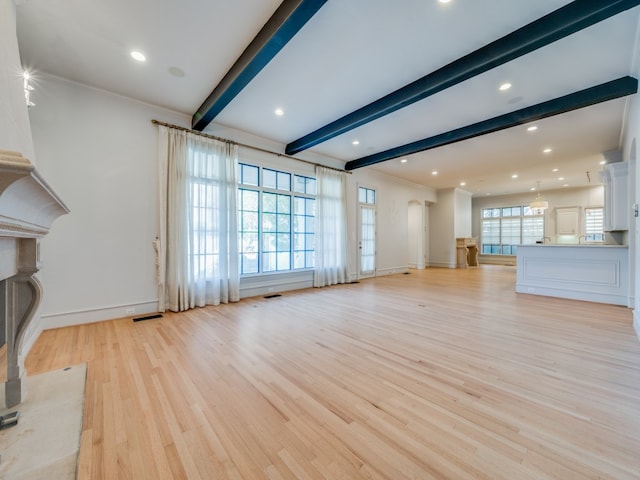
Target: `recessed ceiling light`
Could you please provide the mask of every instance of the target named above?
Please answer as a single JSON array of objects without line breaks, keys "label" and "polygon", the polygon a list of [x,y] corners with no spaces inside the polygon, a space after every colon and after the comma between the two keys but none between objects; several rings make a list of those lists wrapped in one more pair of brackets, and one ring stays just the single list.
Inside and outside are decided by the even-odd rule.
[{"label": "recessed ceiling light", "polygon": [[509,90],[512,86],[512,84],[507,82],[505,82],[499,86],[499,90],[502,91],[504,91]]},{"label": "recessed ceiling light", "polygon": [[528,126],[527,131],[532,132],[537,130],[538,128],[538,127],[534,125],[529,127]]},{"label": "recessed ceiling light", "polygon": [[606,164],[606,160],[603,160],[599,162],[600,165],[604,165]]},{"label": "recessed ceiling light", "polygon": [[569,187],[569,184],[564,184],[563,187]]},{"label": "recessed ceiling light", "polygon": [[530,191],[536,191],[536,187],[532,187],[531,186]]},{"label": "recessed ceiling light", "polygon": [[407,159],[405,158],[404,158],[399,161],[402,163],[407,163]]},{"label": "recessed ceiling light", "polygon": [[359,140],[354,140],[353,139],[352,143],[355,147],[356,146],[360,144]]},{"label": "recessed ceiling light", "polygon": [[557,172],[560,170],[558,168],[554,168],[553,170],[552,168],[552,172]]},{"label": "recessed ceiling light", "polygon": [[462,181],[461,183],[460,181],[460,186],[466,186],[466,182]]},{"label": "recessed ceiling light", "polygon": [[436,175],[438,175],[438,171],[435,170],[430,173],[435,176]]},{"label": "recessed ceiling light", "polygon": [[563,177],[560,177],[559,176],[558,181],[562,181],[566,178]]},{"label": "recessed ceiling light", "polygon": [[552,152],[552,149],[550,148],[545,148],[543,151],[543,153],[548,154]]},{"label": "recessed ceiling light", "polygon": [[279,108],[277,108],[274,110],[274,114],[277,116],[283,116],[284,114],[284,113],[283,109]]},{"label": "recessed ceiling light", "polygon": [[146,60],[146,56],[142,53],[138,51],[132,51],[130,54],[133,59],[139,62],[145,62]]},{"label": "recessed ceiling light", "polygon": [[450,0],[437,0],[440,2],[438,3],[442,3],[445,4],[450,2]]},{"label": "recessed ceiling light", "polygon": [[518,178],[518,174],[512,174],[511,178],[513,179],[517,179]]}]

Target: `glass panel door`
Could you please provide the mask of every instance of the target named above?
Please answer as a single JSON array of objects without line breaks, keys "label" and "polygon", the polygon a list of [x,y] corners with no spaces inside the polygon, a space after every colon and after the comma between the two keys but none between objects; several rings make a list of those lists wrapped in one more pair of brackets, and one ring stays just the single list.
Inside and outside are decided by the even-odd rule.
[{"label": "glass panel door", "polygon": [[373,276],[375,273],[375,256],[376,252],[375,243],[376,239],[375,218],[375,206],[360,205],[360,236],[359,247],[360,251],[359,260],[360,265],[359,270],[359,276],[364,277]]}]

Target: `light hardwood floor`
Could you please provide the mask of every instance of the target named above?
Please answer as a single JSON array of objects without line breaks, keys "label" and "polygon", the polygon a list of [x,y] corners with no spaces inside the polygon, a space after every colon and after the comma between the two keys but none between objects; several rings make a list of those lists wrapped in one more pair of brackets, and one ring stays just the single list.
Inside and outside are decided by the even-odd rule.
[{"label": "light hardwood floor", "polygon": [[573,479],[640,479],[640,344],[632,328],[632,312],[624,307],[515,294],[515,268],[487,266],[464,270],[434,269],[366,280],[361,283],[288,293],[273,299],[258,298],[137,323],[124,319],[43,332],[26,360],[30,375],[81,362],[89,363],[79,469],[79,479],[394,479],[506,479],[510,480]]}]

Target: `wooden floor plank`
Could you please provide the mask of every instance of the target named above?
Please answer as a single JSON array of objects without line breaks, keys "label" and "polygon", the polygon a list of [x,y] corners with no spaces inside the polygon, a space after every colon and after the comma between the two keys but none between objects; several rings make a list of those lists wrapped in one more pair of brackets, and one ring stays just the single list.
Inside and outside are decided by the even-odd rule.
[{"label": "wooden floor plank", "polygon": [[78,479],[335,479],[588,479],[640,480],[640,345],[632,326],[632,311],[621,307],[514,293],[514,267],[484,266],[471,269],[433,269],[364,280],[360,283],[292,292],[273,299],[253,298],[234,304],[200,309],[143,322],[122,319],[43,332],[26,361],[29,375],[83,362],[88,364],[86,395]]}]

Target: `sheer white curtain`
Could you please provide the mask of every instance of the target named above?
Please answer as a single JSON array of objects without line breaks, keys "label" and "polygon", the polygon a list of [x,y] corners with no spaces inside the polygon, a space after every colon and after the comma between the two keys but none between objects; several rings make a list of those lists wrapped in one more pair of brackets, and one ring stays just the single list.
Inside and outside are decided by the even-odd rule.
[{"label": "sheer white curtain", "polygon": [[237,146],[227,143],[166,127],[159,126],[159,150],[160,234],[157,242],[159,289],[159,311],[181,311],[196,307],[239,301],[239,285],[236,195]]},{"label": "sheer white curtain", "polygon": [[314,286],[319,287],[348,282],[347,231],[346,184],[346,174],[322,167],[316,167],[317,189],[317,198],[315,244],[315,257]]}]

